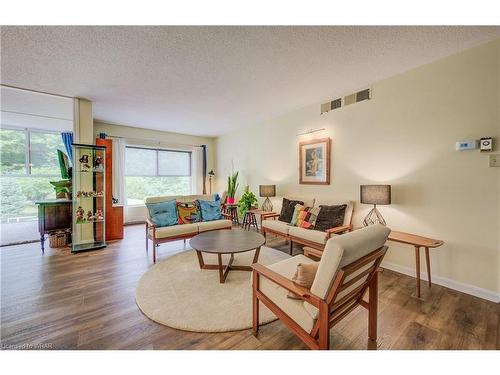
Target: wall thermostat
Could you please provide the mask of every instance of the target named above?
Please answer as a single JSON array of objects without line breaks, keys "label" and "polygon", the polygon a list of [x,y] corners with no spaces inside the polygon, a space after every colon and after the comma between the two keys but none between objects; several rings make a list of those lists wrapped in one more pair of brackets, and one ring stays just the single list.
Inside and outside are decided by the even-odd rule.
[{"label": "wall thermostat", "polygon": [[456,142],[456,150],[460,151],[465,150],[469,150],[476,149],[477,147],[477,141],[475,140],[463,140],[465,141],[460,141]]},{"label": "wall thermostat", "polygon": [[480,151],[492,151],[493,147],[492,146],[493,141],[491,137],[485,137],[480,139]]}]

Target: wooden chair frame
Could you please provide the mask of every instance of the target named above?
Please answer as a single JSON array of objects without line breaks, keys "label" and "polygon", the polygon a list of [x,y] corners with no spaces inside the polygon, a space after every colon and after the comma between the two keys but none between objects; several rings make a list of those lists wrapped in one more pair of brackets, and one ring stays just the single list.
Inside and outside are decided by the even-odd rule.
[{"label": "wooden chair frame", "polygon": [[[266,234],[270,233],[280,237],[286,238],[289,242],[289,254],[292,255],[293,247],[293,243],[295,243],[310,247],[315,249],[322,250],[324,249],[326,243],[322,244],[310,241],[299,237],[293,236],[261,226],[261,231],[262,235],[266,238]],[[350,222],[348,225],[344,225],[332,228],[326,229],[327,236],[326,241],[334,234],[341,234],[352,230],[352,225]],[[281,214],[273,214],[271,215],[267,215],[265,219],[269,219],[276,220]],[[352,214],[351,219],[352,221]]]},{"label": "wooden chair frame", "polygon": [[[190,233],[186,233],[170,237],[164,238],[156,238],[156,225],[147,217],[145,224],[146,253],[148,250],[148,242],[150,239],[153,243],[153,263],[156,263],[157,253],[157,248],[160,244],[179,240],[183,239],[185,243],[185,240],[193,237],[199,233],[198,231]],[[231,215],[222,212],[222,216],[226,219],[231,220]],[[207,230],[208,231],[217,230],[232,229],[232,227],[227,228],[223,228]],[[151,229],[151,235],[149,230]]]},{"label": "wooden chair frame", "polygon": [[[318,349],[325,350],[329,349],[329,329],[338,323],[358,306],[362,306],[368,310],[368,335],[370,340],[377,340],[378,281],[378,273],[380,264],[387,250],[388,246],[384,246],[340,269],[339,269],[325,299],[320,298],[311,293],[309,289],[300,286],[283,276],[260,264],[253,264],[253,295],[252,299],[253,313],[253,329],[254,335],[258,335],[259,323],[259,302],[261,302],[273,312],[279,319],[311,349]],[[305,330],[259,289],[260,277],[263,277],[296,294],[303,300],[319,309],[319,315],[310,333]],[[366,281],[336,301],[338,294],[361,279],[367,275]],[[371,262],[374,262],[372,266],[347,281],[347,277]],[[367,303],[363,298],[367,289],[369,290],[369,299]]]}]

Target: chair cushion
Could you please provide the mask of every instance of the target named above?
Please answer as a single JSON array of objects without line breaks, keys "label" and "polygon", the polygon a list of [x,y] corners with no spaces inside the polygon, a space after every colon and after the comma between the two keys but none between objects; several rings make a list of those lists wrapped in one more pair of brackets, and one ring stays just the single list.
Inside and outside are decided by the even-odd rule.
[{"label": "chair cushion", "polygon": [[232,222],[229,220],[216,220],[212,221],[202,222],[197,223],[199,229],[198,229],[200,233],[203,232],[211,230],[230,228],[232,227]]},{"label": "chair cushion", "polygon": [[170,226],[178,224],[177,213],[176,202],[177,201],[173,200],[154,203],[146,203],[147,208],[152,222],[158,227]]},{"label": "chair cushion", "polygon": [[286,198],[283,198],[282,201],[281,214],[280,212],[279,220],[288,223],[290,223],[292,219],[295,208],[297,204],[303,205],[305,203],[303,201],[295,200],[290,200]]},{"label": "chair cushion", "polygon": [[216,200],[212,201],[198,200],[199,204],[201,216],[201,220],[205,222],[208,221],[218,220],[222,219],[221,208],[221,200]]},{"label": "chair cushion", "polygon": [[198,201],[193,201],[189,202],[177,202],[178,220],[178,224],[186,224],[195,223],[201,221],[200,214],[199,205]]},{"label": "chair cushion", "polygon": [[[315,320],[307,311],[304,307],[304,301],[287,298],[288,291],[269,280],[264,277],[260,277],[260,291],[264,294],[291,318],[303,328],[306,332],[310,332],[314,326]],[[297,255],[297,256],[278,262],[266,267],[291,280],[296,271],[298,263],[309,264],[315,263],[314,261],[302,255]]]},{"label": "chair cushion", "polygon": [[318,230],[306,229],[298,227],[290,227],[289,234],[291,236],[300,238],[309,241],[319,244],[324,245],[327,240],[327,233]]},{"label": "chair cushion", "polygon": [[198,224],[196,223],[194,224],[188,224],[178,225],[166,227],[161,227],[156,229],[156,238],[161,239],[171,237],[175,237],[180,235],[191,234],[198,234]]},{"label": "chair cushion", "polygon": [[293,228],[290,224],[277,220],[264,220],[262,223],[262,227],[267,228],[271,230],[276,231],[285,235],[289,235],[289,228]]},{"label": "chair cushion", "polygon": [[314,228],[315,230],[324,231],[331,228],[342,226],[344,222],[344,218],[347,205],[343,204],[344,205],[331,205],[333,206],[321,205],[319,206],[320,210],[316,220]]}]

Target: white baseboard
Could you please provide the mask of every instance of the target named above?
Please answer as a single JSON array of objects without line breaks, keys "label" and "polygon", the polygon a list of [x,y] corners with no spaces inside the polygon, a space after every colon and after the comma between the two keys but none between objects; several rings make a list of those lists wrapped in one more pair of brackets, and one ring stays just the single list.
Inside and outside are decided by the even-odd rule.
[{"label": "white baseboard", "polygon": [[[500,293],[468,284],[456,281],[448,278],[432,275],[432,283],[433,283],[452,289],[484,299],[497,303],[500,303]],[[415,269],[389,262],[383,261],[381,267],[410,276],[415,277],[416,275]],[[421,279],[427,281],[428,279],[426,272],[421,272]]]}]

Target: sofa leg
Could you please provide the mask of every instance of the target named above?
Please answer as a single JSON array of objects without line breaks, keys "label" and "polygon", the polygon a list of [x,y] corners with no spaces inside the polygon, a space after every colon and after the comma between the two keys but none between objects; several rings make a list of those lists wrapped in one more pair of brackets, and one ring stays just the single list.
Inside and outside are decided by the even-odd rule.
[{"label": "sofa leg", "polygon": [[146,228],[146,234],[145,232],[146,236],[145,236],[146,238],[146,252],[148,252],[148,225],[147,222],[145,226]]},{"label": "sofa leg", "polygon": [[293,253],[293,243],[292,239],[289,239],[289,254],[292,255]]},{"label": "sofa leg", "polygon": [[157,249],[159,245],[160,244],[156,244],[153,240],[153,263],[156,263]]},{"label": "sofa leg", "polygon": [[321,302],[319,309],[319,336],[318,345],[320,350],[329,350],[329,330],[330,332],[329,325],[329,305],[325,302]]}]

